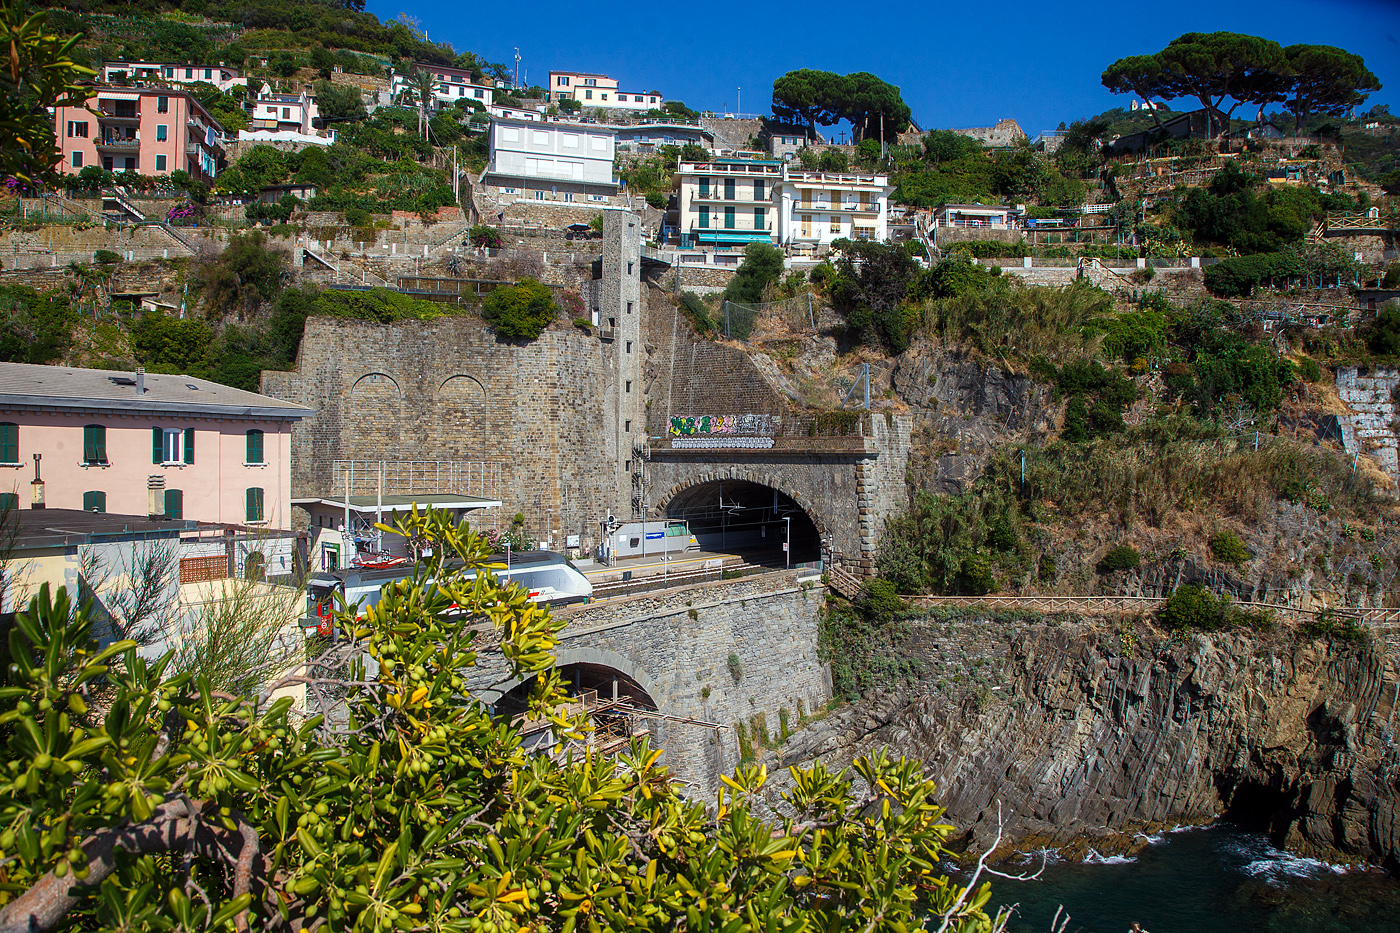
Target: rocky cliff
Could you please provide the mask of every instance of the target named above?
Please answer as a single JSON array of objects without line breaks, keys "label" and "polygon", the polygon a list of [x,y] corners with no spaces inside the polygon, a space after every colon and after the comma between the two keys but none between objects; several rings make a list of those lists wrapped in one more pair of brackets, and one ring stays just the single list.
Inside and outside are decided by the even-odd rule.
[{"label": "rocky cliff", "polygon": [[[998,801],[1006,818],[1007,839],[1019,847],[1094,845],[1101,850],[1133,848],[1133,834],[1179,823],[1204,822],[1226,814],[1267,829],[1276,841],[1297,852],[1336,861],[1369,861],[1400,869],[1400,765],[1392,737],[1400,680],[1384,645],[1302,640],[1289,635],[1197,635],[1178,640],[1139,627],[1085,623],[1063,625],[1039,623],[1006,625],[1003,639],[983,633],[984,642],[999,643],[1000,667],[980,689],[941,690],[928,675],[908,692],[867,698],[796,735],[780,753],[785,764],[821,757],[840,762],[882,745],[925,762],[953,822],[968,829],[968,846],[985,847],[995,835]],[[910,648],[928,658],[937,643],[915,637]]]}]

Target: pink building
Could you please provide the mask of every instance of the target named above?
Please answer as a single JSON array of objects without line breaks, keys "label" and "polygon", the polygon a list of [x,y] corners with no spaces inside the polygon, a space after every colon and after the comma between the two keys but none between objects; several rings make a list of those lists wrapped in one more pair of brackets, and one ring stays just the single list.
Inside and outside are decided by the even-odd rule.
[{"label": "pink building", "polygon": [[94,86],[86,107],[57,107],[54,113],[55,132],[62,155],[58,168],[63,173],[79,173],[87,165],[114,171],[134,171],[146,175],[165,175],[182,168],[194,178],[213,181],[224,157],[224,130],[188,92],[168,87],[147,88]]},{"label": "pink building", "polygon": [[31,505],[36,453],[47,507],[166,517],[290,529],[290,448],[292,424],[313,412],[303,406],[187,376],[131,373],[0,362],[0,503],[27,509]]}]

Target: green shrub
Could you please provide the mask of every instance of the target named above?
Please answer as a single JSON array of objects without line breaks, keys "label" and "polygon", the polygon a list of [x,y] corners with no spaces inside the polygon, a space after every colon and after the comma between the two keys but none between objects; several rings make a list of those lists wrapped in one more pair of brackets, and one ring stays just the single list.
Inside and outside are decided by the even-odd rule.
[{"label": "green shrub", "polygon": [[962,595],[981,596],[996,592],[998,585],[990,560],[983,554],[969,554],[963,558],[960,564],[956,580],[958,592]]},{"label": "green shrub", "polygon": [[1210,546],[1213,556],[1218,560],[1235,565],[1239,565],[1252,556],[1242,540],[1231,531],[1222,531],[1215,534],[1210,540]]},{"label": "green shrub", "polygon": [[1357,643],[1365,643],[1370,641],[1371,636],[1369,631],[1360,620],[1351,615],[1339,616],[1332,610],[1328,609],[1318,613],[1316,617],[1304,624],[1302,631],[1306,635],[1314,638],[1323,637]]},{"label": "green shrub", "polygon": [[691,322],[698,334],[703,336],[712,332],[716,329],[715,323],[711,318],[707,307],[701,297],[692,292],[683,292],[680,297],[679,306],[681,310]]},{"label": "green shrub", "polygon": [[1315,383],[1320,381],[1322,377],[1320,365],[1314,360],[1310,358],[1304,357],[1298,362],[1298,372],[1302,379],[1310,383]]},{"label": "green shrub", "polygon": [[543,330],[553,319],[557,311],[551,290],[546,286],[532,279],[525,279],[515,286],[497,288],[488,295],[482,304],[482,316],[500,336],[531,341],[537,339]]},{"label": "green shrub", "polygon": [[348,207],[344,212],[345,221],[350,227],[361,228],[370,226],[372,222],[372,215],[368,210],[358,207]]},{"label": "green shrub", "polygon": [[733,679],[736,683],[740,681],[743,675],[743,670],[742,665],[737,653],[732,653],[728,656],[727,663],[728,669]]},{"label": "green shrub", "polygon": [[1294,252],[1276,252],[1240,256],[1228,258],[1206,268],[1204,274],[1204,284],[1211,293],[1221,297],[1249,297],[1257,287],[1287,284],[1305,273],[1302,262]]},{"label": "green shrub", "polygon": [[1056,577],[1057,571],[1057,565],[1056,558],[1050,554],[1043,554],[1039,557],[1038,564],[1037,577],[1042,582],[1052,581]]},{"label": "green shrub", "polygon": [[1139,568],[1141,561],[1140,554],[1137,549],[1130,545],[1118,545],[1108,551],[1098,563],[1097,568],[1100,573],[1110,573],[1122,570],[1135,570]]},{"label": "green shrub", "polygon": [[94,253],[94,261],[100,265],[111,265],[121,262],[121,257],[119,253],[105,249],[97,249]]},{"label": "green shrub", "polygon": [[581,317],[575,317],[572,322],[575,327],[586,333],[590,331],[592,325],[589,319]]},{"label": "green shrub", "polygon": [[1222,603],[1207,589],[1199,585],[1192,584],[1179,587],[1171,595],[1159,611],[1159,619],[1169,628],[1180,631],[1194,629],[1213,631],[1222,627],[1224,616]]}]

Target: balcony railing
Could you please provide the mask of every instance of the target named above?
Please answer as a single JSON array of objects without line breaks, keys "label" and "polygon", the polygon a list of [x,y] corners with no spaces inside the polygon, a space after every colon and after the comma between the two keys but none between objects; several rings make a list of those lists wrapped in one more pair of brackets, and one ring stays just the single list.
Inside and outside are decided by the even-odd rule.
[{"label": "balcony railing", "polygon": [[140,140],[135,138],[115,137],[101,137],[94,141],[95,147],[99,149],[138,150],[140,146]]},{"label": "balcony railing", "polygon": [[763,232],[771,233],[774,226],[770,223],[759,226],[727,226],[719,225],[703,226],[693,223],[690,229],[692,233],[701,232],[707,233],[726,232],[756,233]]},{"label": "balcony railing", "polygon": [[186,155],[197,155],[199,152],[199,144],[192,142],[187,142],[185,148]]},{"label": "balcony railing", "polygon": [[137,123],[140,119],[140,111],[139,107],[129,111],[119,111],[114,108],[110,109],[104,107],[98,110],[98,118],[101,123]]}]

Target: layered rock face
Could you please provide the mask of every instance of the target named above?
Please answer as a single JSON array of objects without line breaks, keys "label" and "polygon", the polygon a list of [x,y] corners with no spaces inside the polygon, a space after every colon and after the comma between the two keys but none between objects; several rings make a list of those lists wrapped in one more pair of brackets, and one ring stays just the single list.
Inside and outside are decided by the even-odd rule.
[{"label": "layered rock face", "polygon": [[1400,757],[1392,739],[1400,681],[1385,645],[1296,640],[1290,635],[1195,635],[1181,641],[1116,625],[1019,625],[1005,646],[1001,686],[959,700],[932,688],[868,699],[799,734],[783,751],[784,764],[820,756],[840,762],[881,746],[924,761],[955,824],[969,829],[969,846],[986,847],[996,835],[998,802],[1005,818],[1006,841],[1019,847],[1080,844],[1131,849],[1133,833],[1178,823],[1203,822],[1226,813],[1257,822],[1293,851],[1334,861],[1369,861],[1400,868],[1400,828],[1395,817],[1400,799]]}]

